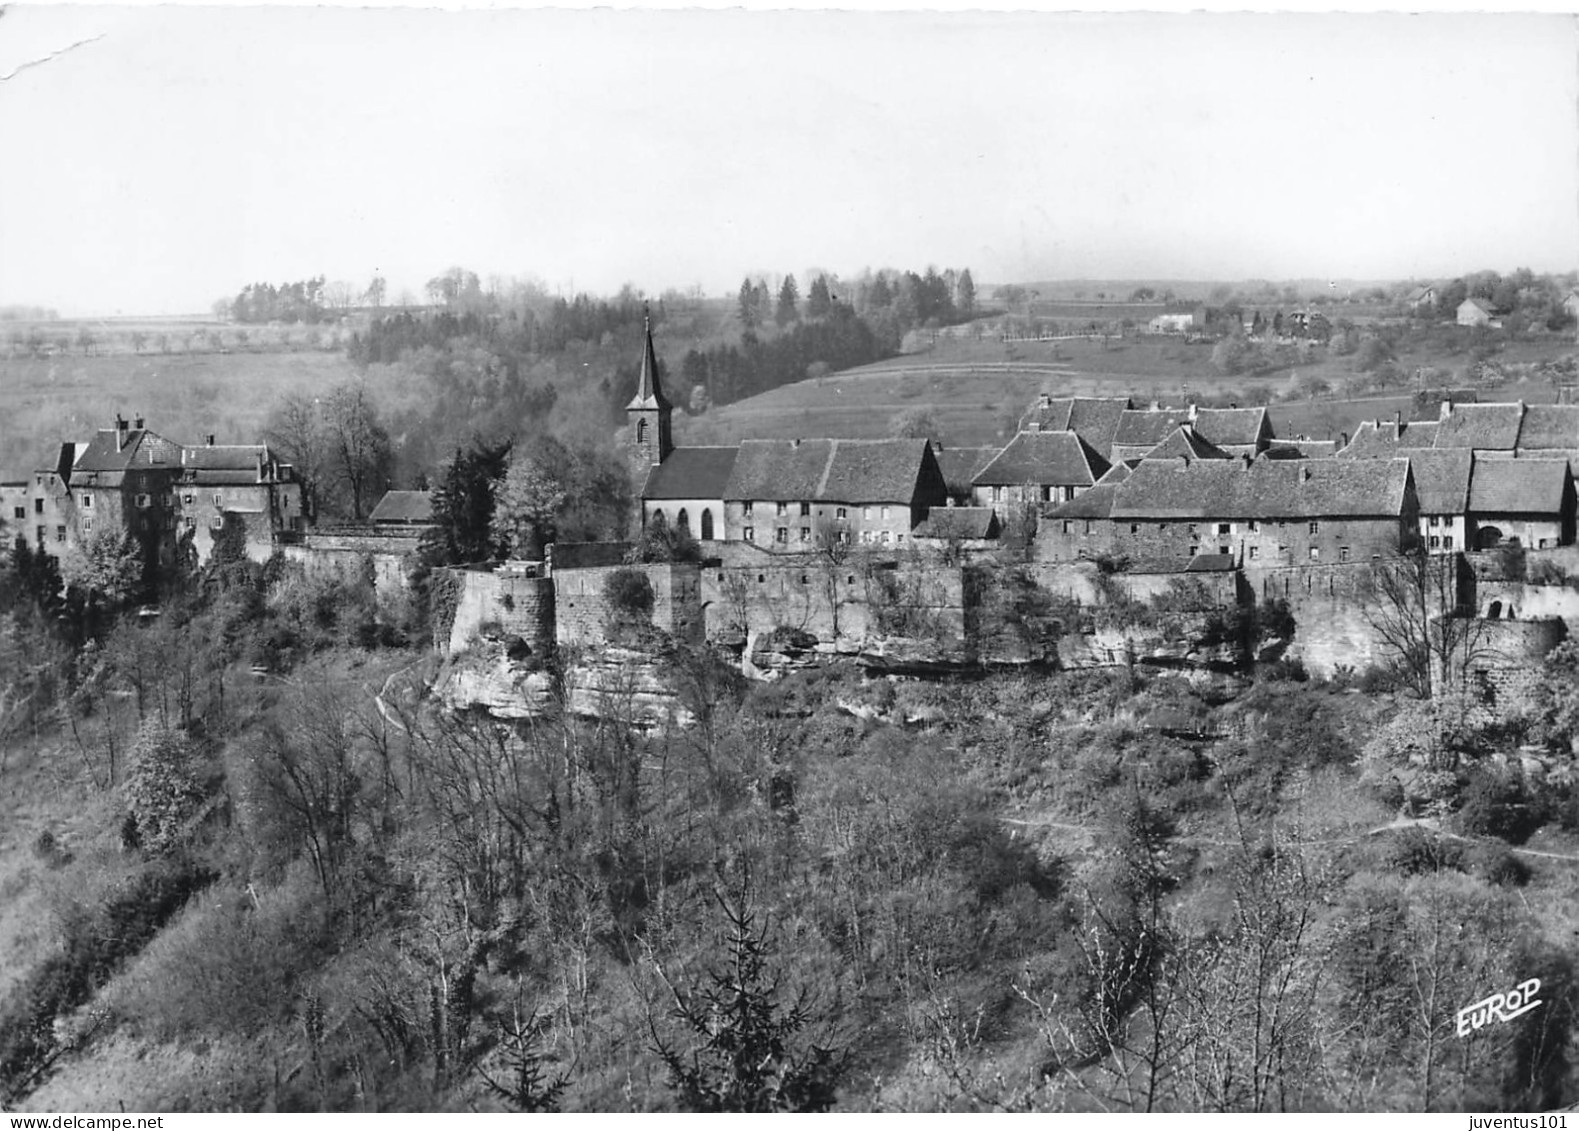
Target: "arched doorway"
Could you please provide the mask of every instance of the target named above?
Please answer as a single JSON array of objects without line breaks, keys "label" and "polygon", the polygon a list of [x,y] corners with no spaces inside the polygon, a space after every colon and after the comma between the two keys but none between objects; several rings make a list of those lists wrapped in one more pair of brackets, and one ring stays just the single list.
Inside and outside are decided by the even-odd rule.
[{"label": "arched doorway", "polygon": [[1477,548],[1483,550],[1495,548],[1501,543],[1503,536],[1499,528],[1492,526],[1484,526],[1479,529],[1476,540]]},{"label": "arched doorway", "polygon": [[701,515],[700,536],[702,540],[712,540],[714,537],[714,523],[710,508],[705,508]]},{"label": "arched doorway", "polygon": [[1490,604],[1487,611],[1487,619],[1497,619],[1501,616],[1502,610],[1502,604],[1500,600],[1493,600]]},{"label": "arched doorway", "polygon": [[676,529],[684,531],[688,534],[690,533],[689,520],[687,509],[682,507],[678,512],[675,523]]}]

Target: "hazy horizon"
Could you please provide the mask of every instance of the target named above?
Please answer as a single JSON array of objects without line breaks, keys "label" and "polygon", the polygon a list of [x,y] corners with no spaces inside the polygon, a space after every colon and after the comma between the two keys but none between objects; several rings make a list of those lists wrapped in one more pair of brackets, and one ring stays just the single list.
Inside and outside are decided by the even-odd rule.
[{"label": "hazy horizon", "polygon": [[248,283],[322,276],[362,286],[381,273],[391,302],[449,268],[539,280],[551,291],[688,288],[729,295],[744,274],[969,266],[980,285],[1045,280],[1390,280],[1443,277],[1483,268],[1568,272],[1579,262],[1579,140],[1574,21],[1570,15],[1256,15],[651,11],[482,11],[21,7],[5,10],[0,53],[0,133],[22,174],[0,180],[0,304],[52,307],[65,317],[200,313]]}]

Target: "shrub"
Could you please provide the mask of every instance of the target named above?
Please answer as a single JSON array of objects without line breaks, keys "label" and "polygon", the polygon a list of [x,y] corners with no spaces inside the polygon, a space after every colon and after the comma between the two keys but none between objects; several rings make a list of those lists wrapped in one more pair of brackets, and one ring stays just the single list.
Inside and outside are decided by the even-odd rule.
[{"label": "shrub", "polygon": [[632,568],[621,568],[610,574],[605,582],[604,595],[615,617],[622,620],[645,621],[651,618],[655,598],[651,583],[645,572]]},{"label": "shrub", "polygon": [[1494,836],[1513,844],[1522,844],[1549,819],[1548,807],[1542,798],[1528,788],[1523,776],[1478,770],[1472,773],[1469,784],[1463,792],[1459,820],[1466,831],[1481,835]]},{"label": "shrub", "polygon": [[1533,873],[1529,865],[1511,851],[1503,849],[1480,854],[1480,871],[1483,878],[1490,884],[1503,887],[1522,887],[1527,885]]},{"label": "shrub", "polygon": [[1445,838],[1414,826],[1399,834],[1390,847],[1386,855],[1387,868],[1401,875],[1416,875],[1447,871],[1464,871],[1465,853],[1462,842]]}]

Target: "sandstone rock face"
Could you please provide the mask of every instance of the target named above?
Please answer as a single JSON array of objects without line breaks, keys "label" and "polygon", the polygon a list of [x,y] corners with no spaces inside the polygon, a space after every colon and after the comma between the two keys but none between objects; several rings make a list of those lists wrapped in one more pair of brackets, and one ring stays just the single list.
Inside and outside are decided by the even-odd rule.
[{"label": "sandstone rock face", "polygon": [[511,659],[505,646],[493,641],[479,641],[469,650],[446,663],[434,681],[433,694],[450,709],[457,711],[480,709],[497,718],[514,719],[542,716],[552,711],[555,707],[551,674],[538,665]]},{"label": "sandstone rock face", "polygon": [[682,703],[673,681],[673,669],[664,655],[644,649],[619,645],[611,645],[590,653],[565,670],[566,709],[573,714],[621,721],[645,729],[690,726],[695,715]]}]

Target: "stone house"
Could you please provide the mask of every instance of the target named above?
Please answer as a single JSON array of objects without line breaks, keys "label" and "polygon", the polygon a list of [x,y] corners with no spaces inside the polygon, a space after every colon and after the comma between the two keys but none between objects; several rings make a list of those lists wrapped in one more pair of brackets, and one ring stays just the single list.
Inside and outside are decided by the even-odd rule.
[{"label": "stone house", "polygon": [[1437,299],[1437,291],[1434,285],[1427,284],[1411,291],[1406,297],[1405,302],[1413,310],[1429,309],[1435,306]]},{"label": "stone house", "polygon": [[740,444],[724,494],[725,527],[731,537],[774,550],[808,549],[815,545],[821,529],[827,529],[841,541],[856,545],[902,545],[934,507],[946,507],[947,494],[941,470],[926,440],[746,440]]},{"label": "stone house", "polygon": [[1095,452],[1112,462],[1111,451],[1116,431],[1123,413],[1134,407],[1130,398],[1097,398],[1089,397],[1055,398],[1044,392],[1018,422],[1017,431],[1029,431],[1034,425],[1044,432],[1073,431]]},{"label": "stone house", "polygon": [[976,473],[972,481],[974,506],[993,508],[1002,516],[1018,505],[1070,501],[1093,486],[1109,467],[1109,463],[1073,431],[1044,432],[1034,421],[1029,430],[1020,432],[997,456]]},{"label": "stone house", "polygon": [[1574,537],[1574,484],[1567,459],[1533,459],[1499,460],[1476,460],[1471,478],[1468,505],[1468,525],[1473,534],[1475,549],[1486,549],[1513,543],[1529,549],[1545,549],[1572,544]]},{"label": "stone house", "polygon": [[69,469],[70,523],[78,544],[106,531],[126,532],[139,543],[146,568],[166,568],[175,564],[177,511],[174,487],[182,473],[181,446],[145,428],[141,417],[130,423],[118,416],[113,428],[99,430]]},{"label": "stone house", "polygon": [[1243,408],[1201,408],[1191,405],[1181,410],[1157,408],[1125,410],[1120,416],[1107,457],[1113,463],[1146,457],[1180,427],[1188,424],[1195,435],[1227,454],[1252,457],[1264,451],[1274,438],[1269,416],[1265,407]]},{"label": "stone house", "polygon": [[179,475],[174,487],[182,538],[189,538],[200,563],[209,560],[217,541],[228,529],[238,537],[248,558],[262,563],[275,551],[280,533],[301,534],[309,523],[302,486],[290,465],[281,463],[266,445],[216,445],[212,435],[202,447],[181,447]]},{"label": "stone house", "polygon": [[1407,460],[1156,460],[1143,460],[1120,482],[1095,488],[1083,498],[1046,509],[1038,535],[1038,552],[1045,561],[1072,561],[1110,555],[1139,560],[1179,560],[1203,554],[1226,554],[1242,566],[1358,562],[1393,554],[1412,543],[1418,523],[1418,505]]},{"label": "stone house", "polygon": [[368,521],[374,525],[394,529],[420,529],[433,525],[433,500],[431,491],[407,490],[390,490],[385,493],[369,515]]}]

